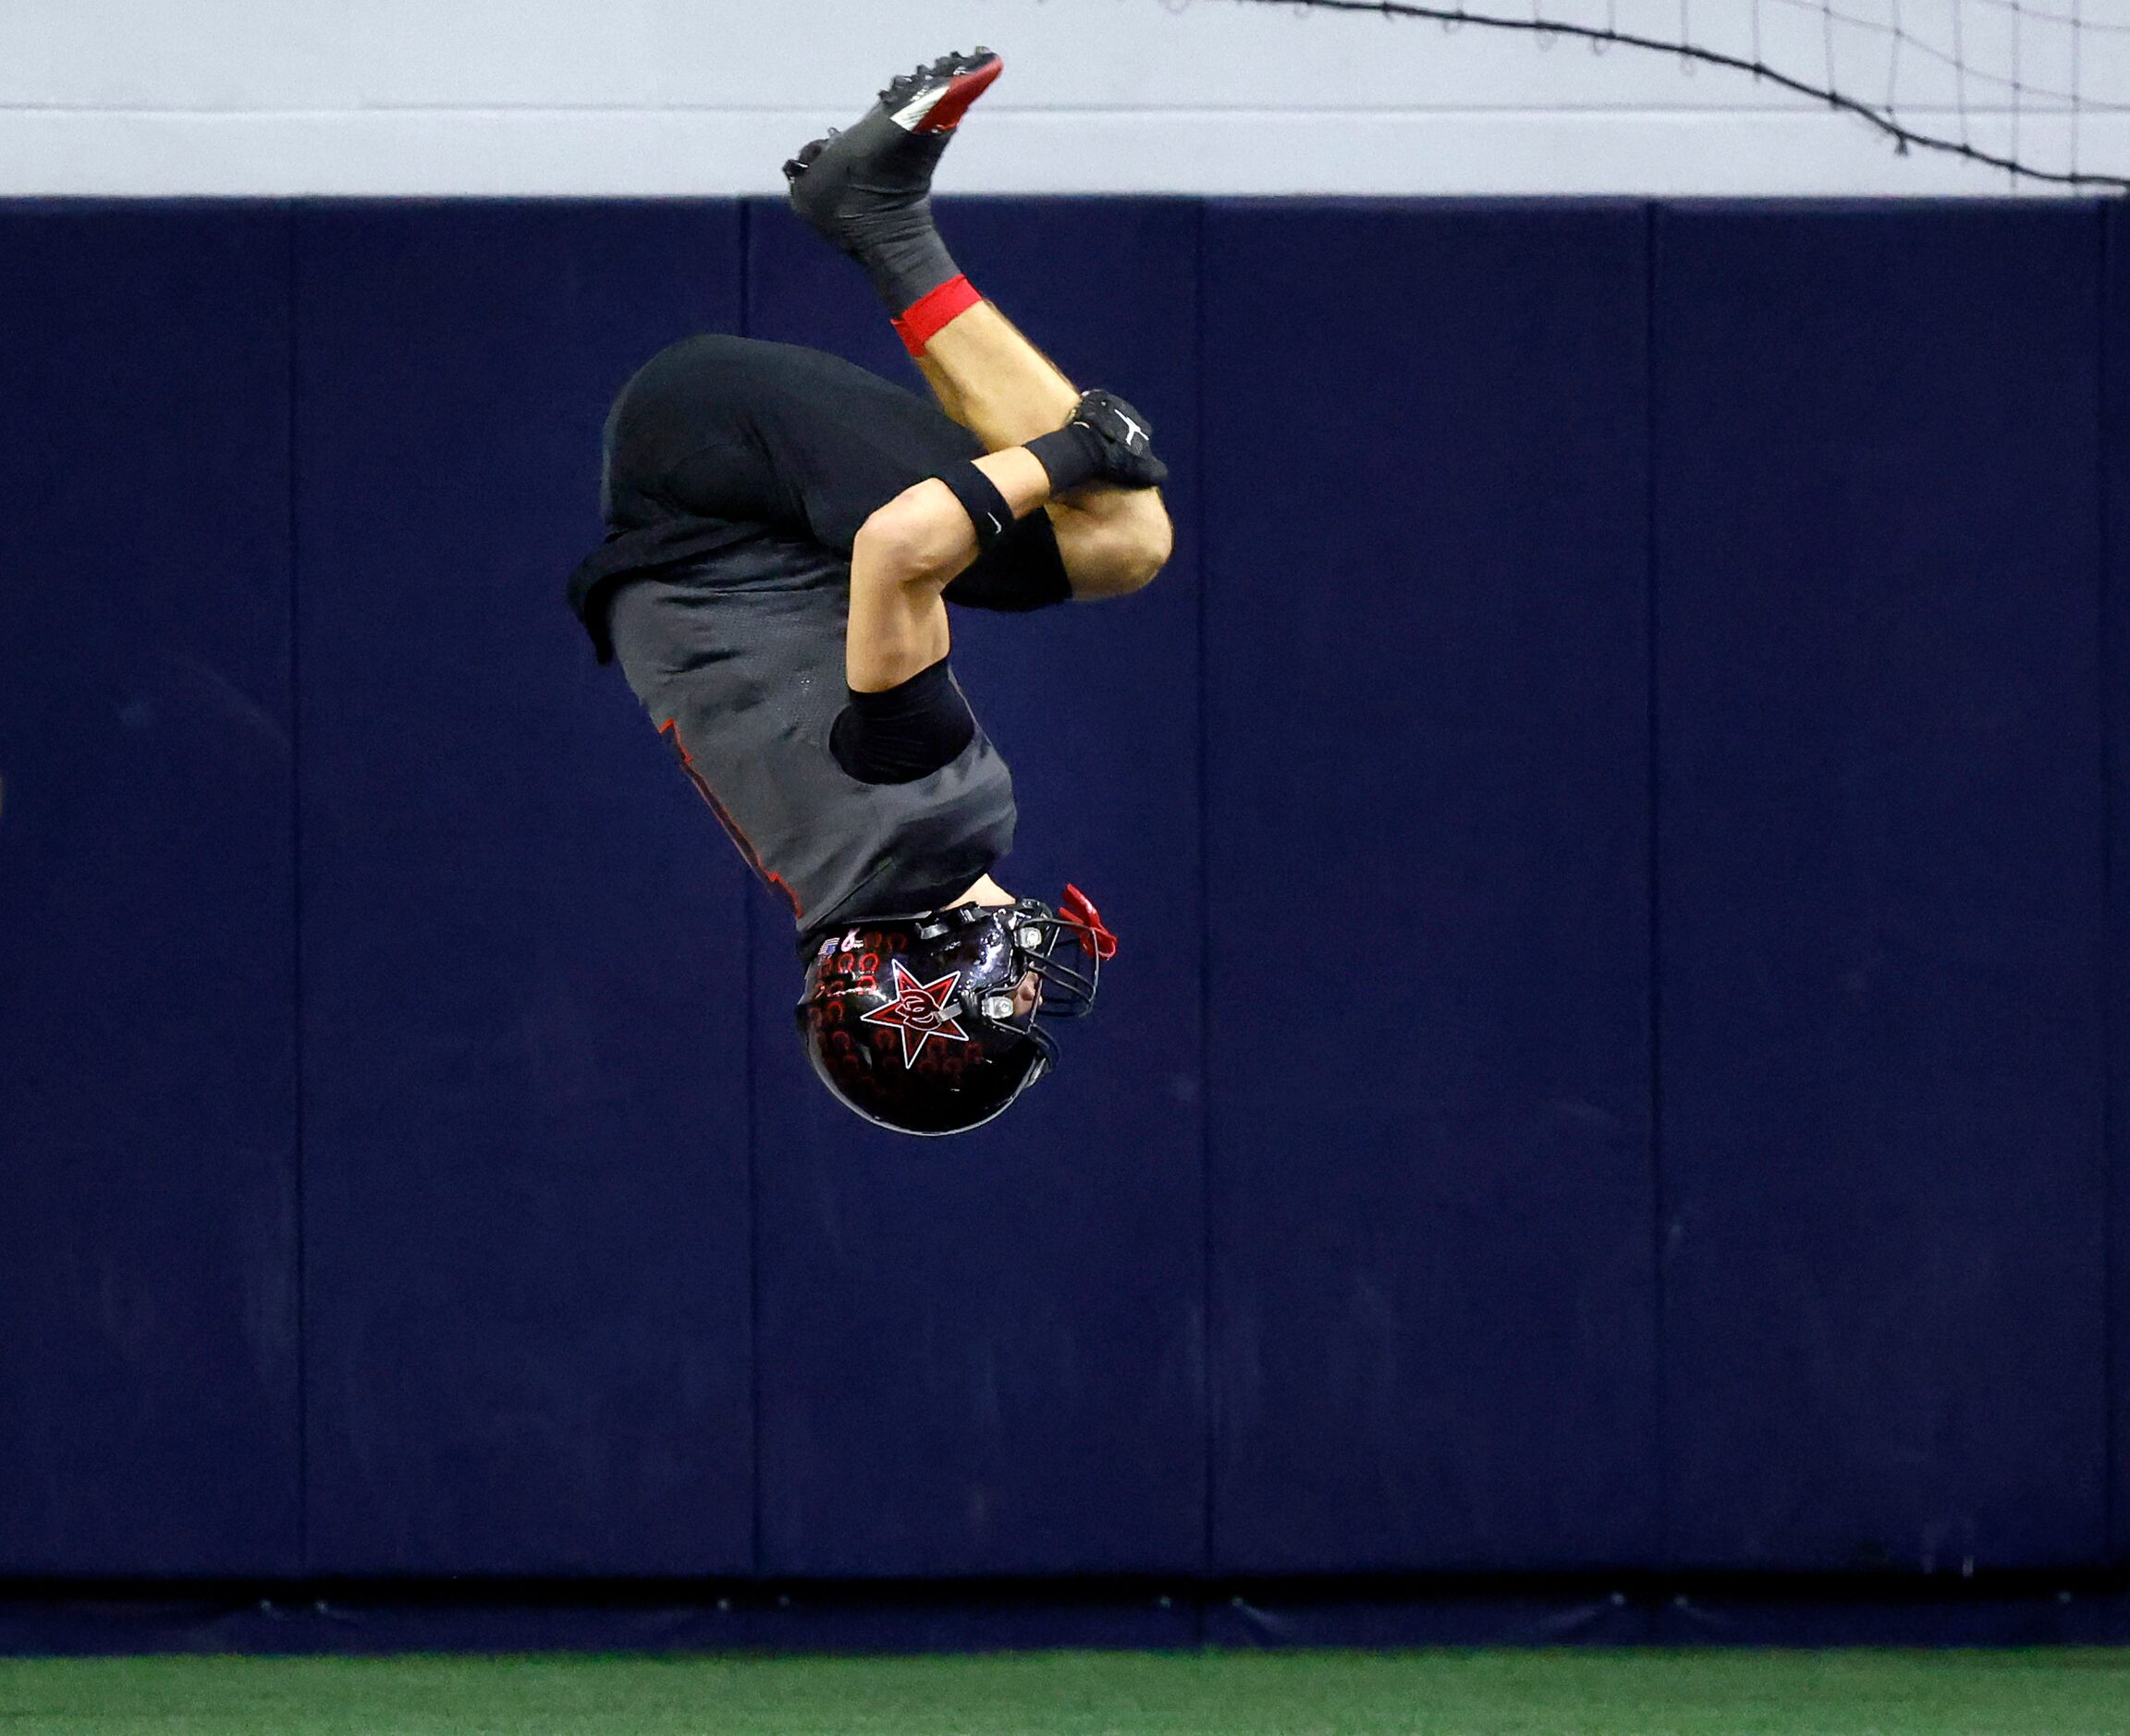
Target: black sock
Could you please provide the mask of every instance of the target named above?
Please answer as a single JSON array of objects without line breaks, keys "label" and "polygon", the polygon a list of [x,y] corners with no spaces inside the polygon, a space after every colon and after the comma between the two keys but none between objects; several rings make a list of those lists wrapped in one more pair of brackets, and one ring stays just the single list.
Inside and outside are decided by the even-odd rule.
[{"label": "black sock", "polygon": [[927,202],[908,212],[895,214],[897,221],[891,231],[884,221],[877,238],[869,238],[854,255],[866,272],[878,297],[891,316],[899,318],[932,291],[961,275],[932,223]]},{"label": "black sock", "polygon": [[[890,316],[900,316],[923,297],[961,274],[937,235],[928,192],[902,204],[845,218],[842,239],[845,249],[863,268]],[[924,177],[916,184],[924,186],[950,138],[949,133],[916,136],[898,142],[895,172]]]}]

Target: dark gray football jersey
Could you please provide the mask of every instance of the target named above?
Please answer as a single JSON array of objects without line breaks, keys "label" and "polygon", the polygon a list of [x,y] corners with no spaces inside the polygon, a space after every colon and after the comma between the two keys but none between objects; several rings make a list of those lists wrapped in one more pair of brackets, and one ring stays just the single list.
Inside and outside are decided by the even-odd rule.
[{"label": "dark gray football jersey", "polygon": [[615,652],[635,692],[748,861],[790,901],[802,935],[833,928],[864,917],[932,909],[957,897],[1010,850],[1017,815],[1010,770],[981,727],[957,758],[929,776],[896,785],[865,783],[846,773],[830,750],[830,728],[848,698],[843,666],[849,567],[839,556],[805,539],[765,536],[688,568],[633,579],[615,590],[607,620]]},{"label": "dark gray football jersey", "polygon": [[[1010,775],[981,728],[957,758],[931,775],[900,784],[869,784],[848,775],[830,750],[830,730],[848,696],[844,676],[850,555],[866,515],[907,487],[983,450],[973,435],[909,392],[841,359],[798,347],[712,334],[687,338],[655,355],[624,386],[607,420],[600,485],[607,540],[571,575],[567,594],[604,660],[617,654],[633,689],[744,854],[790,899],[803,933],[948,903],[990,869],[1011,845],[1015,813]],[[1022,520],[946,589],[949,604],[1018,612],[1062,602],[1071,590],[1047,518],[1039,511]]]}]

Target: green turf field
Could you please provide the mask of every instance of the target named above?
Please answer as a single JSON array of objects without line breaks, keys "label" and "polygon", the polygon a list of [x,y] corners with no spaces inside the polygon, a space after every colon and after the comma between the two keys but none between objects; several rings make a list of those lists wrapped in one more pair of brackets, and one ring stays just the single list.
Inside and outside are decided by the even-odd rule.
[{"label": "green turf field", "polygon": [[1864,1652],[1707,1651],[1110,1654],[1070,1653],[926,1658],[739,1658],[551,1656],[496,1658],[417,1657],[366,1660],[195,1657],[0,1661],[0,1736],[43,1732],[187,1732],[198,1736],[900,1736],[916,1732],[1194,1736],[1340,1736],[1404,1731],[1415,1736],[2093,1736],[2130,1730],[2130,1651]]}]

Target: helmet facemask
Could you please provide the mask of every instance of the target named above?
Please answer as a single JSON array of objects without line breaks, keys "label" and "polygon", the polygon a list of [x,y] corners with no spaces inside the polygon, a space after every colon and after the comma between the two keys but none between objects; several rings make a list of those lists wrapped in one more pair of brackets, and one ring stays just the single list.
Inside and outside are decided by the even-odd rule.
[{"label": "helmet facemask", "polygon": [[1049,1049],[1055,1040],[1040,1022],[1045,1016],[1056,1020],[1083,1018],[1093,1010],[1098,994],[1102,961],[1115,953],[1116,941],[1084,895],[1071,886],[1057,909],[1034,899],[1021,899],[1013,908],[1010,926],[1016,961],[1036,978],[1039,991],[1034,1009],[1022,1018],[1022,1026]]}]

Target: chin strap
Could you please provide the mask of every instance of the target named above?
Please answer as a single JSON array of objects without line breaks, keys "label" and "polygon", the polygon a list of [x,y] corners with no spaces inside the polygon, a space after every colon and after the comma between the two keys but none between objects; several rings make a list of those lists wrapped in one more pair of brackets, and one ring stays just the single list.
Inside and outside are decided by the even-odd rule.
[{"label": "chin strap", "polygon": [[1105,925],[1096,906],[1076,886],[1068,884],[1058,909],[1059,918],[1072,932],[1085,952],[1099,962],[1112,959],[1118,950],[1118,937]]}]

